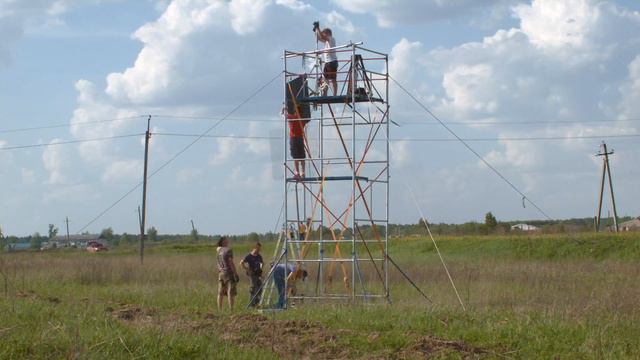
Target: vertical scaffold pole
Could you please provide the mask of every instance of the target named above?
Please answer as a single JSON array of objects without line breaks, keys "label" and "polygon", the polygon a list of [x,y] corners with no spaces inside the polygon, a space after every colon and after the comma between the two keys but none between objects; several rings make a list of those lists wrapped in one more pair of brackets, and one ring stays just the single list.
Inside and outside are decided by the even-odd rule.
[{"label": "vertical scaffold pole", "polygon": [[[283,58],[284,62],[283,96],[284,101],[283,122],[283,165],[283,179],[284,201],[285,205],[284,210],[284,221],[285,227],[283,252],[284,250],[284,268],[285,278],[284,301],[284,307],[286,308],[288,299],[287,284],[288,251],[287,251],[289,244],[288,223],[289,219],[288,214],[288,205],[287,182],[287,146],[288,134],[287,105],[286,101],[287,97],[287,79],[288,75],[287,68],[287,52],[285,49]],[[279,264],[273,264],[273,266],[277,266]]]},{"label": "vertical scaffold pole", "polygon": [[[324,215],[325,211],[321,208],[319,213],[320,219],[319,231],[318,257],[319,261],[316,288],[319,288],[319,293],[324,295]],[[318,157],[320,160],[320,173],[321,181],[324,182],[325,171],[324,148],[324,106],[320,105],[320,116],[318,122],[319,131],[318,135],[319,151]],[[319,80],[321,71],[320,66],[320,57],[318,53],[315,54],[316,68],[316,84]],[[324,202],[324,185],[323,187],[323,191],[319,193],[320,201]],[[316,51],[318,50],[317,41],[316,43]]]},{"label": "vertical scaffold pole", "polygon": [[[337,72],[343,85],[338,93],[324,94],[320,91],[310,94],[294,95],[297,101],[314,109],[310,119],[319,129],[308,128],[307,135],[318,139],[318,144],[305,144],[309,154],[305,168],[313,167],[314,175],[297,182],[292,179],[293,160],[290,155],[288,119],[284,119],[283,139],[284,207],[284,238],[278,252],[281,256],[279,264],[298,269],[302,266],[316,277],[315,297],[306,293],[292,294],[287,292],[284,296],[287,302],[299,299],[357,301],[362,297],[366,301],[376,298],[390,298],[388,269],[393,263],[389,257],[390,167],[391,143],[375,138],[390,129],[387,100],[389,96],[388,55],[352,43],[334,48],[342,54]],[[284,51],[284,93],[287,101],[289,81],[300,76],[306,76],[305,86],[314,86],[310,81],[322,80],[322,55],[327,49],[305,52]],[[290,232],[294,225],[302,223],[309,230],[317,230],[318,234],[303,239]],[[378,243],[382,257],[373,255],[368,243]],[[342,276],[344,287],[333,284],[335,269]],[[299,191],[304,191],[304,195],[298,194],[298,202],[288,194],[297,186]],[[371,286],[368,272],[374,270],[379,282]],[[309,61],[303,59],[315,55],[315,66],[311,70]],[[303,58],[301,71],[299,65],[288,60]],[[299,255],[293,246],[302,246],[304,250]],[[288,278],[284,281],[287,288],[294,283]],[[359,140],[368,133],[366,145]],[[335,140],[339,140],[342,148],[335,148]],[[361,231],[365,223],[373,228]],[[359,92],[359,86],[364,84],[365,92]],[[384,234],[379,231],[379,226],[385,226]],[[315,250],[309,255],[307,248]],[[321,161],[318,168],[316,160]],[[348,249],[351,245],[351,257]],[[311,216],[311,223],[306,219]]]},{"label": "vertical scaffold pole", "polygon": [[386,192],[385,212],[386,210],[385,218],[386,222],[385,237],[385,250],[383,264],[385,295],[388,301],[390,295],[389,291],[388,272],[388,253],[389,231],[389,215],[390,211],[389,207],[390,191],[390,146],[389,141],[390,133],[390,128],[389,124],[390,120],[389,97],[389,78],[388,55],[385,55],[385,104],[386,116],[385,118],[386,124],[384,125],[386,129],[385,139],[386,149],[386,182],[385,186]]},{"label": "vertical scaffold pole", "polygon": [[356,284],[355,280],[356,272],[356,225],[357,213],[356,190],[356,170],[357,166],[356,149],[356,105],[355,96],[357,83],[356,78],[356,45],[352,45],[351,58],[351,94],[347,94],[351,96],[352,134],[352,157],[351,161],[352,173],[352,191],[353,207],[351,215],[352,239],[352,251],[351,255],[352,261],[351,287],[353,300],[355,303],[356,297]]}]

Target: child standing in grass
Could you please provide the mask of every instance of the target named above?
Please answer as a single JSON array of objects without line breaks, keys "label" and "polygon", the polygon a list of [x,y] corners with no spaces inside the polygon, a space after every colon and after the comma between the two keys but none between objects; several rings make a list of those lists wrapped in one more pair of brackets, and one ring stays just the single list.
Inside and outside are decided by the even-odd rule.
[{"label": "child standing in grass", "polygon": [[262,277],[263,259],[260,253],[261,247],[261,243],[257,242],[251,252],[244,257],[240,262],[241,267],[244,268],[251,281],[250,294],[250,306],[254,307],[259,304],[262,290]]}]

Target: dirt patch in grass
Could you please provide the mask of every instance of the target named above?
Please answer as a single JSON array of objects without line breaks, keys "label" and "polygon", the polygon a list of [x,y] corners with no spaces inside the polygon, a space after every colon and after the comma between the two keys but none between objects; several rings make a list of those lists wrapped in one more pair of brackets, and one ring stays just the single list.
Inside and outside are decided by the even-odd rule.
[{"label": "dirt patch in grass", "polygon": [[195,318],[186,315],[172,314],[162,317],[154,310],[131,305],[122,304],[116,309],[109,307],[105,309],[115,318],[131,326],[150,326],[159,328],[165,331],[170,330],[212,335],[224,342],[228,342],[240,348],[271,350],[278,358],[293,359],[347,359],[362,358],[395,359],[436,358],[453,355],[459,358],[470,359],[480,358],[488,352],[460,341],[451,341],[429,336],[413,336],[406,347],[377,355],[369,353],[365,354],[353,348],[348,342],[355,337],[361,337],[370,343],[377,341],[384,335],[376,332],[355,333],[353,330],[328,328],[319,322],[304,320],[292,320],[272,318],[268,316],[255,314],[222,315],[212,314],[200,314]]},{"label": "dirt patch in grass", "polygon": [[208,315],[202,320],[192,321],[189,325],[191,331],[216,331],[219,338],[244,348],[254,348],[269,349],[281,358],[309,359],[314,358],[321,358],[342,359],[351,358],[349,349],[340,343],[341,338],[350,333],[345,330],[337,330],[328,329],[319,323],[303,320],[291,320],[271,319],[263,315],[242,314],[224,318],[213,315]]},{"label": "dirt patch in grass", "polygon": [[263,315],[244,314],[225,317],[209,314],[202,320],[196,320],[189,323],[189,331],[216,331],[221,340],[230,342],[240,347],[251,348],[269,349],[280,358],[305,359],[344,359],[363,358],[394,359],[437,358],[444,356],[451,355],[466,359],[482,358],[488,354],[484,349],[472,346],[460,341],[451,341],[429,336],[417,337],[416,341],[411,341],[407,347],[389,353],[376,356],[372,354],[360,354],[349,346],[349,340],[354,337],[361,337],[370,342],[375,342],[385,335],[376,332],[356,334],[353,330],[328,328],[317,322],[302,320],[273,319]]},{"label": "dirt patch in grass", "polygon": [[420,338],[411,346],[403,350],[398,354],[399,358],[438,358],[449,355],[454,353],[459,356],[465,359],[475,359],[480,358],[488,352],[484,349],[472,346],[461,341],[454,341],[446,340],[430,336],[425,336]]},{"label": "dirt patch in grass", "polygon": [[50,296],[43,296],[38,294],[33,291],[29,290],[30,291],[22,292],[18,292],[15,296],[20,299],[24,299],[34,301],[45,301],[54,304],[58,304],[62,301],[59,298]]},{"label": "dirt patch in grass", "polygon": [[122,304],[117,310],[112,307],[108,307],[104,310],[109,313],[115,318],[131,322],[132,321],[144,321],[151,320],[156,313],[155,309],[144,308],[126,304]]}]

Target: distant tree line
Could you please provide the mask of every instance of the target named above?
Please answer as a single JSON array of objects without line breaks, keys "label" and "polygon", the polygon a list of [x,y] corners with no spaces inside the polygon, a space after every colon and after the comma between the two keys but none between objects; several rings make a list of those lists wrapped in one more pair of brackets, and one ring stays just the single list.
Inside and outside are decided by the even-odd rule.
[{"label": "distant tree line", "polygon": [[[580,218],[561,220],[540,220],[500,221],[490,212],[485,214],[484,222],[471,221],[460,224],[434,223],[427,223],[433,235],[443,235],[458,236],[469,235],[518,234],[523,232],[519,230],[511,230],[512,225],[523,223],[536,226],[539,233],[561,233],[593,231],[594,226],[592,218]],[[160,234],[155,227],[150,227],[147,231],[147,242],[151,245],[155,243],[215,243],[221,235],[203,235],[194,227],[189,234]],[[0,251],[4,251],[12,244],[28,244],[31,249],[40,249],[43,241],[47,241],[53,238],[58,234],[59,230],[55,225],[49,223],[47,236],[43,236],[38,232],[25,237],[5,236],[0,227]],[[389,235],[393,237],[424,236],[428,235],[425,219],[419,219],[415,224],[389,224]],[[101,231],[100,238],[111,247],[124,246],[130,246],[139,243],[139,234],[116,233],[109,227]],[[227,235],[232,241],[261,242],[276,241],[281,234],[271,232],[263,233],[251,232],[243,235]],[[348,228],[343,231],[336,229],[332,230],[326,227],[322,227],[323,239],[330,240],[334,237],[351,238],[353,229]],[[375,237],[374,231],[370,224],[361,224],[356,229],[357,236],[371,239]],[[308,236],[309,240],[319,237],[320,229],[316,228]],[[296,237],[300,236],[293,227],[288,230],[289,236]],[[630,220],[633,217],[620,217],[619,222]],[[378,226],[376,231],[383,235],[384,227]]]}]

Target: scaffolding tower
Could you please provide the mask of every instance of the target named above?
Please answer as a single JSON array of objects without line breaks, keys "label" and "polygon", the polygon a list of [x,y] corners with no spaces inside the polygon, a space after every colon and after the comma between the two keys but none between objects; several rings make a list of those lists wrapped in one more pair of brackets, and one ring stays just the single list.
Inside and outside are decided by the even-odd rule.
[{"label": "scaffolding tower", "polygon": [[[275,293],[273,281],[275,265],[284,265],[286,269],[284,306],[308,300],[370,301],[374,299],[389,300],[388,266],[389,172],[389,94],[388,55],[364,48],[361,43],[304,52],[284,50],[284,158],[283,163],[284,217],[283,230],[275,252],[262,304]],[[289,123],[296,121],[305,125],[304,147],[306,156],[304,177],[296,176],[294,161],[290,153]],[[327,52],[334,52],[338,58],[336,95],[323,76],[324,59]]]}]

